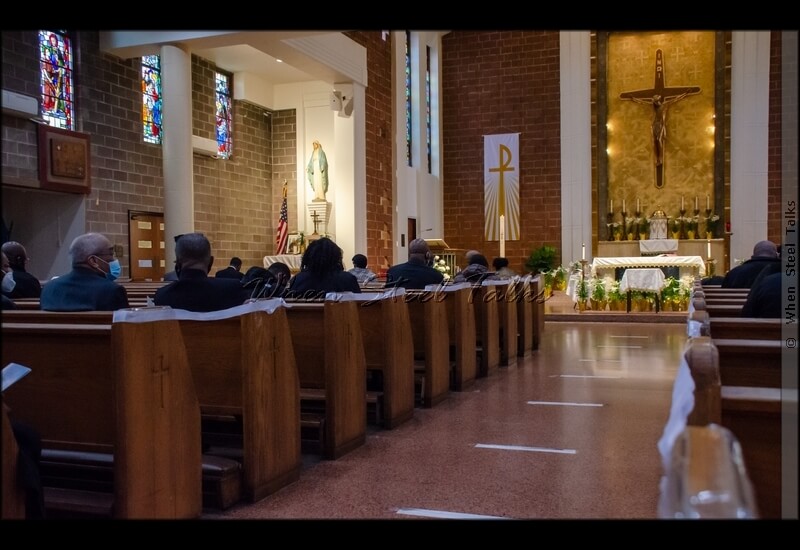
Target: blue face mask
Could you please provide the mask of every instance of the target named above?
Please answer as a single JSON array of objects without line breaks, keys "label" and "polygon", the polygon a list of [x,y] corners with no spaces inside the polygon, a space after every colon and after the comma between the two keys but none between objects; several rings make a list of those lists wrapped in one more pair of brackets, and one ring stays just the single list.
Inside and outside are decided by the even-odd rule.
[{"label": "blue face mask", "polygon": [[106,262],[102,258],[98,258],[109,266],[109,272],[105,274],[106,278],[111,281],[117,280],[121,274],[121,266],[119,260],[115,259],[111,262]]}]

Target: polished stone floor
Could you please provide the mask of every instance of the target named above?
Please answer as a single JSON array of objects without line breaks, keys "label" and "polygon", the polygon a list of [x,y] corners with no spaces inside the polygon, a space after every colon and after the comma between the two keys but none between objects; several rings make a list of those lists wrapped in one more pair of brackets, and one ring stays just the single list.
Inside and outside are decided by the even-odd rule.
[{"label": "polished stone floor", "polygon": [[686,334],[685,323],[573,323],[548,321],[540,349],[511,367],[501,368],[463,393],[451,392],[449,398],[432,409],[416,409],[413,419],[393,430],[371,429],[365,445],[335,461],[321,461],[306,455],[300,480],[255,504],[240,504],[224,512],[203,514],[206,519],[416,519],[428,517],[459,518],[561,519],[655,518],[661,465],[656,445],[669,413],[672,386]]}]

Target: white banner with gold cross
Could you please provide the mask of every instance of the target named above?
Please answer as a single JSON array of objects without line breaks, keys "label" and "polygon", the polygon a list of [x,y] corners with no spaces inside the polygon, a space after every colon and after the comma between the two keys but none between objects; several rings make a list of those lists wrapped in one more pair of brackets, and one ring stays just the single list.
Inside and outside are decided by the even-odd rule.
[{"label": "white banner with gold cross", "polygon": [[[492,241],[519,240],[520,228],[519,186],[520,176],[519,149],[519,133],[484,136],[484,199],[485,221],[485,240]],[[501,231],[501,215],[503,220]]]}]

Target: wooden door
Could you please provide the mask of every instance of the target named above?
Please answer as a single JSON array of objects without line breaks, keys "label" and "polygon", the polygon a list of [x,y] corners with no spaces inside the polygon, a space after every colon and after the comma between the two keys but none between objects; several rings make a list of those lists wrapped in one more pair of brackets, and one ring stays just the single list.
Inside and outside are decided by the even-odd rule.
[{"label": "wooden door", "polygon": [[154,213],[129,211],[129,223],[130,277],[132,281],[161,281],[165,271],[164,214]]}]

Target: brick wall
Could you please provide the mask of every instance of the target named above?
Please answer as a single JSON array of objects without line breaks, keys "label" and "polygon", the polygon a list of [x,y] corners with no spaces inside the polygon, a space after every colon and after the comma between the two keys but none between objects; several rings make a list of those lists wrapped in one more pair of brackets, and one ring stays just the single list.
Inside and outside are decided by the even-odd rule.
[{"label": "brick wall", "polygon": [[782,110],[781,31],[773,31],[771,35],[770,54],[769,111],[768,160],[768,188],[767,205],[768,211],[767,238],[776,243],[782,243],[782,230],[783,226],[782,215],[783,209],[781,197],[782,189]]},{"label": "brick wall", "polygon": [[[2,183],[12,183],[18,185],[38,185],[38,154],[36,124],[28,120],[3,114],[2,119]],[[2,37],[3,77],[2,82],[3,89],[35,97],[39,97],[39,68],[36,56],[37,48],[37,32],[29,31],[4,31]]]},{"label": "brick wall", "polygon": [[[274,229],[278,213],[272,201],[272,122],[270,117],[264,115],[264,109],[241,101],[233,101],[233,149],[230,159],[215,159],[194,155],[194,172],[195,230],[205,233],[211,243],[215,261],[212,271],[225,267],[233,255],[242,258],[244,271],[252,265],[263,266],[263,256],[274,251]],[[206,60],[192,55],[192,98],[193,134],[209,139],[216,139],[214,80],[216,67]]]},{"label": "brick wall", "polygon": [[296,113],[294,109],[272,112],[272,180],[271,199],[274,206],[273,212],[271,240],[272,246],[271,251],[275,252],[275,239],[280,207],[282,200],[282,184],[285,179],[287,183],[287,200],[289,232],[294,233],[298,232],[297,207],[297,154]]},{"label": "brick wall", "polygon": [[551,244],[560,249],[561,234],[560,193],[560,104],[559,33],[555,31],[454,31],[443,36],[443,170],[444,238],[452,248],[479,249],[490,261],[499,254],[499,242],[484,242],[483,135],[520,132],[520,241],[506,241],[506,253],[512,269],[522,272],[524,263],[532,250],[544,244]]},{"label": "brick wall", "polygon": [[[367,255],[370,268],[377,272],[380,268],[387,268],[394,263],[392,258],[393,242],[392,221],[393,217],[392,166],[392,75],[391,71],[392,59],[391,39],[383,40],[381,31],[347,32],[344,34],[367,49],[367,64],[369,75],[369,82],[366,91],[366,209],[367,250],[363,252]],[[345,267],[350,268],[349,258],[345,258]]]}]

